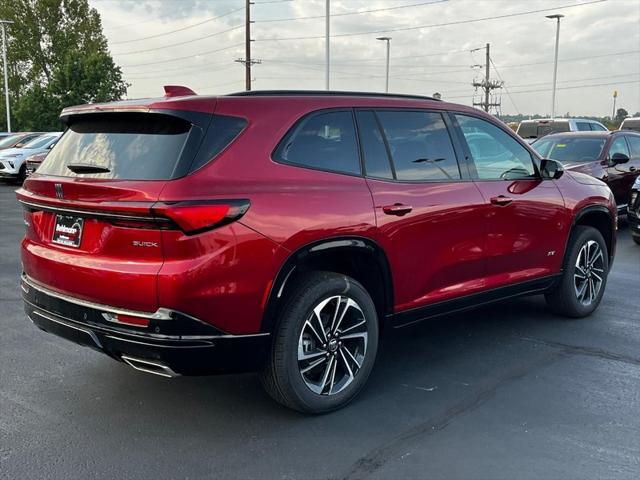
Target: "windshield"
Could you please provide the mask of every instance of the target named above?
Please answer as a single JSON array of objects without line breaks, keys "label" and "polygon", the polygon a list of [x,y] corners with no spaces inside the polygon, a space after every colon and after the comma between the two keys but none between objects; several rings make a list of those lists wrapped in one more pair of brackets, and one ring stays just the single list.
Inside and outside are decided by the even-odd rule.
[{"label": "windshield", "polygon": [[20,138],[20,135],[10,135],[0,140],[0,148],[11,146]]},{"label": "windshield", "polygon": [[24,144],[22,148],[29,149],[34,149],[41,148],[45,147],[48,143],[57,138],[57,135],[45,135],[36,138]]},{"label": "windshield", "polygon": [[531,145],[542,157],[555,160],[562,162],[590,162],[598,159],[606,142],[606,138],[578,138],[558,137],[560,138],[542,139],[535,142]]}]

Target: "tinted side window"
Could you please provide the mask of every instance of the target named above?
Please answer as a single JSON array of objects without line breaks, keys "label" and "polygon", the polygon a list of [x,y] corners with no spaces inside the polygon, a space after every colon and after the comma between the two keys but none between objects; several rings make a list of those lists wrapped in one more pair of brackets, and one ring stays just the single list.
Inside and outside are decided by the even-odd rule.
[{"label": "tinted side window", "polygon": [[306,118],[285,137],[274,153],[274,160],[286,163],[324,170],[354,174],[360,174],[360,166],[352,113],[348,111],[337,111],[317,114]]},{"label": "tinted side window", "polygon": [[456,157],[448,131],[440,113],[408,111],[380,111],[377,112],[390,148],[396,174],[398,180],[420,181],[441,180],[456,180],[461,178]]},{"label": "tinted side window", "polygon": [[218,115],[213,115],[211,123],[207,132],[207,136],[199,150],[198,154],[190,168],[190,171],[194,171],[207,163],[216,156],[236,138],[245,127],[248,122],[244,119],[237,117]]},{"label": "tinted side window", "polygon": [[596,123],[591,123],[590,126],[592,131],[607,131],[607,129],[600,125]]},{"label": "tinted side window", "polygon": [[628,141],[631,152],[631,157],[640,159],[640,136],[627,136],[627,141]]},{"label": "tinted side window", "polygon": [[392,179],[393,176],[386,147],[374,113],[371,111],[358,111],[356,114],[361,144],[365,167],[366,176],[388,179]]},{"label": "tinted side window", "polygon": [[484,120],[468,116],[455,114],[456,118],[460,126],[470,151],[473,163],[480,179],[502,179],[509,180],[535,177],[535,170],[532,158],[528,151],[519,143],[507,133],[498,127]]},{"label": "tinted side window", "polygon": [[624,137],[620,136],[613,141],[609,149],[609,159],[616,153],[620,153],[630,157],[630,153],[626,142]]},{"label": "tinted side window", "polygon": [[576,126],[578,131],[591,131],[591,128],[589,123],[585,122],[576,122]]}]

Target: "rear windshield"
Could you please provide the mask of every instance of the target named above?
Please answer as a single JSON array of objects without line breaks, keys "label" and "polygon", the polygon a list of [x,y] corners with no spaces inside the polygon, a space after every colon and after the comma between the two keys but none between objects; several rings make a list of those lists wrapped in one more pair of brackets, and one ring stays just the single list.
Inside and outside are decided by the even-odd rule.
[{"label": "rear windshield", "polygon": [[547,158],[563,162],[583,163],[593,161],[598,159],[606,142],[606,138],[561,138],[540,139],[531,145],[543,158]]},{"label": "rear windshield", "polygon": [[[125,114],[100,114],[81,117],[71,124],[39,169],[38,173],[50,175],[90,178],[139,180],[144,179],[167,179],[171,178],[192,125],[185,120],[162,114],[123,113]],[[77,164],[102,167],[109,171],[97,173],[75,173],[66,167]]]},{"label": "rear windshield", "polygon": [[[141,180],[166,180],[180,177],[207,163],[225,148],[240,132],[246,124],[245,119],[207,114],[194,114],[195,124],[176,116],[157,113],[131,113],[111,113],[89,114],[77,116],[38,170],[38,174],[87,178]],[[78,171],[78,166],[106,170],[101,172]],[[206,139],[201,135],[207,130]]]},{"label": "rear windshield", "polygon": [[552,122],[546,121],[544,122],[522,122],[519,127],[517,133],[522,138],[539,138],[551,133],[570,132],[569,122],[565,121],[558,121]]}]

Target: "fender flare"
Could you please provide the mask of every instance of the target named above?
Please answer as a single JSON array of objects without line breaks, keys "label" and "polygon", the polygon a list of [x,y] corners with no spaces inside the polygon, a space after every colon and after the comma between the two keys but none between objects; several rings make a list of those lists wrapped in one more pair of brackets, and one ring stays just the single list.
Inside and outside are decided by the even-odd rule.
[{"label": "fender flare", "polygon": [[286,285],[298,266],[313,257],[332,252],[359,252],[371,256],[380,270],[383,278],[384,300],[384,317],[392,316],[393,310],[393,284],[391,270],[386,254],[379,244],[369,238],[356,236],[340,236],[309,243],[300,247],[289,255],[280,268],[271,287],[265,305],[261,327],[261,332],[270,332],[274,330],[277,319],[277,306]]}]

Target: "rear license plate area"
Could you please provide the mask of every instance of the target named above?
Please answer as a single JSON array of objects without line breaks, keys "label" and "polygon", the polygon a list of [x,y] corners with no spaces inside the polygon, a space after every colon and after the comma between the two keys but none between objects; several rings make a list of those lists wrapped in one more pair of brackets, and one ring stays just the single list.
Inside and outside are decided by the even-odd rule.
[{"label": "rear license plate area", "polygon": [[70,247],[79,248],[81,242],[84,220],[82,217],[63,215],[56,215],[52,240],[53,243],[59,244]]}]

